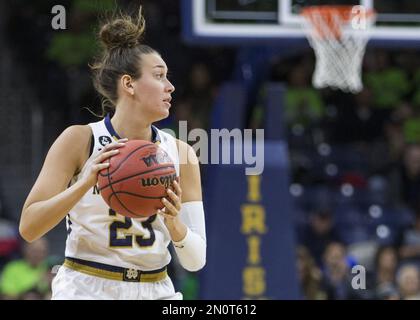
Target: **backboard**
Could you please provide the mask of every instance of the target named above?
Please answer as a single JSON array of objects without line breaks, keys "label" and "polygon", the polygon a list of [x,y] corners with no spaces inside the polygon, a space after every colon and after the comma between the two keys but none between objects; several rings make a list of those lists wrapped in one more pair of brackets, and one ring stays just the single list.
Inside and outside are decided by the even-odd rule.
[{"label": "backboard", "polygon": [[299,13],[304,7],[316,5],[362,5],[366,10],[373,9],[377,12],[376,23],[370,31],[371,43],[378,45],[403,46],[420,46],[420,1],[403,0],[274,0],[183,0],[184,37],[191,42],[212,43],[262,43],[288,46],[291,41],[305,41],[305,35],[301,27],[301,17]]}]

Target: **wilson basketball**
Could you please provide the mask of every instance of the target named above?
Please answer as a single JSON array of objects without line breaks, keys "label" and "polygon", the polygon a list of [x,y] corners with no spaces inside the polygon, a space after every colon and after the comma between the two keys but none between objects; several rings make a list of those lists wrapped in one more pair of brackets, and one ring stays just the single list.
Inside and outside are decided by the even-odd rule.
[{"label": "wilson basketball", "polygon": [[105,161],[110,161],[110,166],[106,169],[100,171],[98,175],[98,185],[100,193],[106,203],[117,213],[132,218],[147,217],[155,214],[158,209],[162,209],[164,206],[160,199],[167,196],[166,190],[177,177],[175,167],[167,152],[154,143],[142,140],[129,140],[124,147],[119,149],[121,152]]}]

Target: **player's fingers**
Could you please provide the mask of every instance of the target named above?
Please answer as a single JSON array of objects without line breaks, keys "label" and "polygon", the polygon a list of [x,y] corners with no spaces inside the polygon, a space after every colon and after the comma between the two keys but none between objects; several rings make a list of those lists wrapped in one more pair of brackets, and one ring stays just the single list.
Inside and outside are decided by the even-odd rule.
[{"label": "player's fingers", "polygon": [[178,182],[179,181],[174,180],[173,184],[172,184],[175,190],[176,195],[177,195],[181,202],[182,196],[182,191],[181,187]]},{"label": "player's fingers", "polygon": [[165,198],[162,198],[162,202],[168,210],[169,211],[168,213],[174,216],[176,216],[178,214],[178,210],[176,208],[170,201]]},{"label": "player's fingers", "polygon": [[173,185],[175,189],[175,191],[178,197],[181,199],[182,194],[182,190],[179,184],[176,180],[174,180]]},{"label": "player's fingers", "polygon": [[[128,140],[128,138],[121,138],[123,139],[119,139],[112,142],[111,144],[114,143],[116,144],[121,143],[125,144]],[[108,145],[110,145],[109,143]]]},{"label": "player's fingers", "polygon": [[174,216],[166,213],[163,210],[159,209],[158,209],[157,213],[167,219],[174,219]]},{"label": "player's fingers", "polygon": [[123,142],[114,142],[116,143],[109,144],[104,147],[101,151],[103,153],[104,153],[110,150],[123,147],[125,146],[125,143]]},{"label": "player's fingers", "polygon": [[110,163],[108,162],[104,163],[101,163],[93,165],[92,168],[93,172],[98,172],[109,167]]},{"label": "player's fingers", "polygon": [[118,149],[114,149],[100,154],[94,161],[95,164],[101,163],[102,162],[108,158],[115,155],[119,153],[119,151]]},{"label": "player's fingers", "polygon": [[180,210],[181,206],[180,202],[180,198],[170,189],[167,189],[167,193],[171,199],[172,200],[172,204],[174,204],[174,205],[178,211]]},{"label": "player's fingers", "polygon": [[100,151],[102,152],[106,152],[115,148],[119,148],[125,146],[125,143],[129,140],[126,138],[122,139],[120,139],[104,146],[104,148]]}]

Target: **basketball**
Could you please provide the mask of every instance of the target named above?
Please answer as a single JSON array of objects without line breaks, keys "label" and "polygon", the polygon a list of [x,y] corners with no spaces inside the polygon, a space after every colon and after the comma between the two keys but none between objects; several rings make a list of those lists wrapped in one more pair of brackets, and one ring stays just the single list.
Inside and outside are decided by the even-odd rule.
[{"label": "basketball", "polygon": [[98,175],[98,187],[101,195],[106,203],[117,213],[124,216],[132,218],[138,218],[151,216],[155,214],[158,209],[162,209],[164,206],[160,199],[167,196],[166,189],[171,186],[173,182],[177,177],[175,167],[167,152],[152,142],[141,140],[131,140],[126,143],[125,148],[121,148],[119,153],[109,159],[110,165],[107,169],[100,171]]}]

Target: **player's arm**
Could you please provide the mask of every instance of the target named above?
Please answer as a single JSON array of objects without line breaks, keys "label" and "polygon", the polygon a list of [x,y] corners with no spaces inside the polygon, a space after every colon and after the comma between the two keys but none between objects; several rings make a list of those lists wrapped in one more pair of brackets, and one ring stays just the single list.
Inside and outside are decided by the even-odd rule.
[{"label": "player's arm", "polygon": [[[100,164],[101,157],[91,166],[91,173],[67,189],[69,183],[74,175],[78,172],[88,157],[91,135],[91,130],[89,126],[71,126],[64,131],[51,146],[39,175],[23,206],[20,222],[19,229],[21,235],[26,241],[31,242],[36,240],[41,237],[58,224],[81,198],[96,182],[98,171],[106,167],[109,164]],[[105,150],[100,156],[104,159],[111,154]]]},{"label": "player's arm", "polygon": [[176,212],[180,212],[172,219],[165,219],[169,231],[177,254],[180,262],[183,267],[190,271],[197,271],[204,267],[206,260],[206,240],[204,212],[202,198],[201,183],[199,163],[196,155],[192,147],[182,141],[178,141],[178,147],[180,158],[180,184],[174,183],[174,192],[168,191],[168,197],[172,203],[163,202],[169,211]]}]

